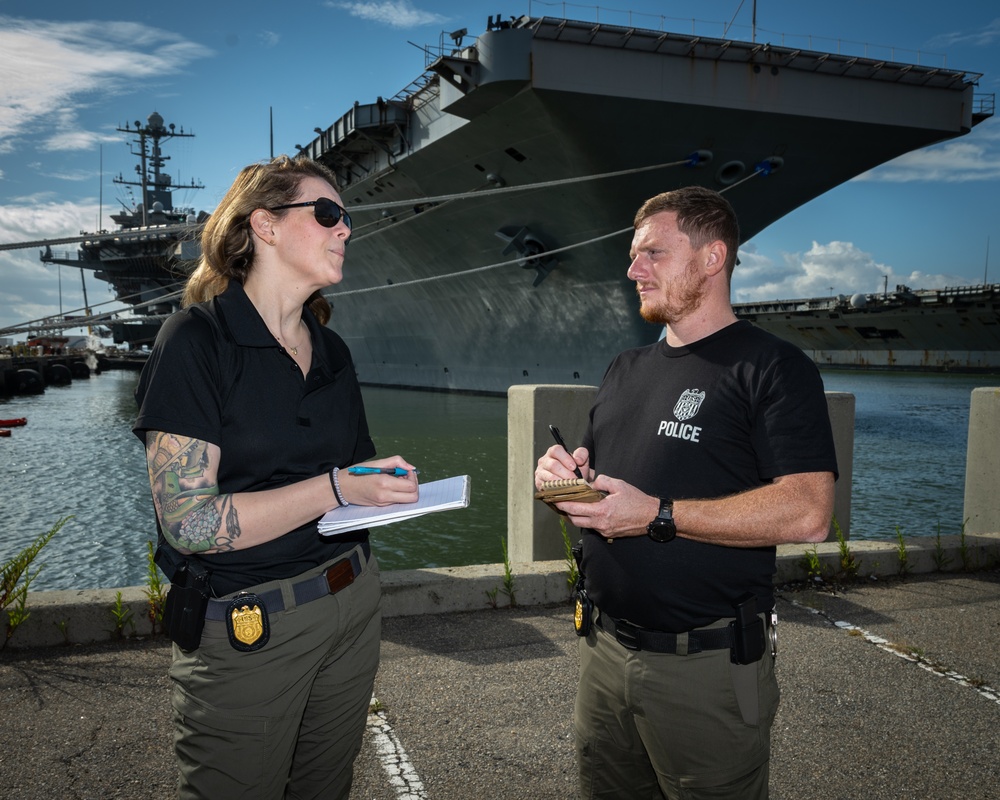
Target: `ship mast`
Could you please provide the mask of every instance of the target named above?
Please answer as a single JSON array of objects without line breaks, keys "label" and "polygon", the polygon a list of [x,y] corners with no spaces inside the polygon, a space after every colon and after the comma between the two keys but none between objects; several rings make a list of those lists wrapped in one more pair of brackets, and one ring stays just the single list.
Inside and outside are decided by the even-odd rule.
[{"label": "ship mast", "polygon": [[173,186],[170,175],[161,171],[170,157],[162,155],[160,141],[178,137],[193,137],[194,134],[176,131],[174,123],[164,126],[163,117],[155,111],[147,117],[147,125],[143,126],[136,120],[132,129],[127,123],[116,130],[138,137],[133,142],[139,149],[130,151],[141,160],[136,169],[138,180],[127,180],[121,175],[113,179],[115,184],[136,186],[140,187],[142,193],[141,212],[141,225],[146,227],[149,223],[148,213],[155,203],[161,203],[160,210],[167,212],[173,210],[171,191],[178,188],[201,189],[205,186],[193,182]]}]

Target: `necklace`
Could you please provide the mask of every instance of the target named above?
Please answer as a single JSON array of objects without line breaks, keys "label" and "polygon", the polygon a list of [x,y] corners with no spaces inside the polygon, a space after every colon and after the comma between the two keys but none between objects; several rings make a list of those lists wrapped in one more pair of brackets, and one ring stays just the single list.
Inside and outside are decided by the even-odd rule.
[{"label": "necklace", "polygon": [[284,347],[294,356],[298,356],[299,347],[302,345],[293,347],[287,344],[282,338],[282,337],[276,334],[272,334],[277,341]]},{"label": "necklace", "polygon": [[293,347],[286,344],[281,337],[274,334],[272,334],[277,342],[294,356],[298,356],[298,347]]}]

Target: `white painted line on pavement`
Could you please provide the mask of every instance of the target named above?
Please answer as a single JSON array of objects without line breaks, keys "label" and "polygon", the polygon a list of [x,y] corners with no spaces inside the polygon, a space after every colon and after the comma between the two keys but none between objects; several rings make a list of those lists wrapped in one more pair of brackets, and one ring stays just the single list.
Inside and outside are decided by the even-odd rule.
[{"label": "white painted line on pavement", "polygon": [[861,636],[868,642],[887,652],[914,664],[931,673],[947,679],[959,685],[972,689],[990,701],[1000,704],[1000,691],[985,684],[974,682],[969,678],[921,656],[886,639],[845,621],[834,620],[822,611],[807,606],[785,597],[788,602],[825,619],[834,626]]},{"label": "white painted line on pavement", "polygon": [[367,726],[374,741],[377,756],[389,778],[389,782],[396,794],[397,800],[428,800],[428,796],[403,746],[387,721],[384,712],[375,710],[380,706],[373,695],[367,721]]}]

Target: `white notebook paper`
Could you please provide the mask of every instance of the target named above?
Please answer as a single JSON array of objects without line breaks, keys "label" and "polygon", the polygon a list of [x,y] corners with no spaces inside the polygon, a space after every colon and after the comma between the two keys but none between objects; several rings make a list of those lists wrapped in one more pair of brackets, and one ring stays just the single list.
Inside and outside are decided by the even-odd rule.
[{"label": "white notebook paper", "polygon": [[378,507],[353,505],[335,508],[325,514],[318,523],[319,533],[326,535],[334,535],[345,532],[388,524],[434,512],[468,507],[470,500],[470,476],[462,475],[421,484],[419,488],[419,499],[413,503]]}]

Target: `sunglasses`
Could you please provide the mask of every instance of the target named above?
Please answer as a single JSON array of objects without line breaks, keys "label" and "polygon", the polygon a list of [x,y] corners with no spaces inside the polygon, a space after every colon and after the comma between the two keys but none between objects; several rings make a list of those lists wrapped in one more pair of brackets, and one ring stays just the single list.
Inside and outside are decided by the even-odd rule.
[{"label": "sunglasses", "polygon": [[322,227],[333,228],[342,220],[348,229],[352,229],[351,217],[345,209],[331,199],[325,197],[321,197],[316,200],[276,206],[268,210],[274,211],[291,208],[313,206],[315,219]]}]

